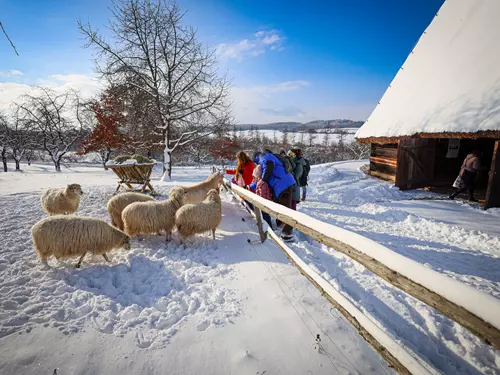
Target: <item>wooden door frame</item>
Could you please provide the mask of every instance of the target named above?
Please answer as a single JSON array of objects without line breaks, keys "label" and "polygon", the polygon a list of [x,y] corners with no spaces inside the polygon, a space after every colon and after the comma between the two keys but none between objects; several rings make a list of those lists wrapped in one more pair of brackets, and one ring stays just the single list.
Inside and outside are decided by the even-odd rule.
[{"label": "wooden door frame", "polygon": [[[485,210],[492,207],[496,207],[495,203],[492,201],[495,193],[498,194],[500,193],[499,191],[495,192],[494,189],[495,178],[500,179],[500,176],[496,176],[500,172],[496,171],[497,167],[497,164],[500,164],[500,141],[496,140],[495,143],[488,182],[487,192],[486,195],[484,208]],[[500,181],[496,183],[500,185]]]}]

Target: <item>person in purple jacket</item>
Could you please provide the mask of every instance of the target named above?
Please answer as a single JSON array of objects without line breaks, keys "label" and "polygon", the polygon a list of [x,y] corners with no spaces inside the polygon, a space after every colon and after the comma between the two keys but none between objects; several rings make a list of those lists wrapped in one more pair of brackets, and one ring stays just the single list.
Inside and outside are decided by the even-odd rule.
[{"label": "person in purple jacket", "polygon": [[[289,208],[292,208],[292,193],[296,182],[293,176],[289,173],[287,173],[285,167],[278,157],[274,155],[269,148],[265,147],[262,151],[255,154],[254,157],[254,162],[262,167],[262,180],[268,183],[273,193],[273,200],[277,203]],[[293,241],[293,228],[285,223],[280,237],[285,241]],[[249,187],[254,190],[255,188],[252,183]]]}]

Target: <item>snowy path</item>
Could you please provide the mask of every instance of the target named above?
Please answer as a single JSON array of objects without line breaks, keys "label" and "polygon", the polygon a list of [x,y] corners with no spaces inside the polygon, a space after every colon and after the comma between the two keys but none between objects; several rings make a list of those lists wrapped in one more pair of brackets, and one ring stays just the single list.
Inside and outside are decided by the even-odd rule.
[{"label": "snowy path", "polygon": [[[270,241],[253,245],[246,241],[258,239],[255,224],[248,214],[226,195],[223,205],[223,223],[215,241],[201,236],[184,247],[175,242],[167,245],[161,237],[150,237],[142,241],[134,240],[131,252],[119,251],[113,252],[110,265],[98,258],[87,257],[79,270],[72,268],[74,261],[50,262],[54,269],[44,271],[33,251],[29,232],[31,225],[43,216],[39,203],[39,188],[82,181],[85,194],[78,214],[106,218],[105,202],[112,194],[116,181],[110,172],[84,167],[59,174],[36,172],[14,174],[18,181],[27,181],[16,188],[23,192],[15,194],[7,179],[0,181],[0,372],[4,374],[52,373],[56,367],[59,374],[260,374],[388,374],[393,373],[375,351],[331,307],[314,287],[290,264],[282,252]],[[207,170],[183,169],[176,171],[174,184],[191,183],[206,178]],[[318,333],[325,353],[321,354],[313,347]],[[171,187],[163,185],[158,187],[164,197]]]},{"label": "snowy path", "polygon": [[[309,196],[307,201],[299,205],[300,211],[321,220],[353,231],[372,239],[405,256],[500,298],[500,239],[498,235],[499,218],[493,214],[473,209],[459,202],[423,201],[419,199],[431,193],[420,191],[401,192],[390,184],[369,177],[358,170],[364,163],[349,162],[312,167]],[[447,374],[497,374],[500,367],[500,353],[482,343],[462,327],[383,281],[349,258],[299,234],[299,241],[292,246],[298,254],[361,309],[410,350],[415,352],[433,366]]]}]

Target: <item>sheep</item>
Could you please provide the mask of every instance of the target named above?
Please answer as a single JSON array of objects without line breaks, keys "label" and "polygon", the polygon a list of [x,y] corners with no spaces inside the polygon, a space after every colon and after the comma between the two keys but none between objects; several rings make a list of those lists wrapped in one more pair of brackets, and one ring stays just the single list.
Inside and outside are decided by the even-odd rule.
[{"label": "sheep", "polygon": [[144,194],[133,192],[126,192],[115,196],[110,199],[107,204],[107,209],[111,219],[111,224],[121,230],[125,229],[124,228],[124,224],[122,220],[122,213],[125,208],[132,203],[137,202],[141,202],[152,201],[155,199],[152,197]]},{"label": "sheep", "polygon": [[183,187],[176,187],[170,193],[169,200],[159,201],[136,202],[129,205],[122,211],[122,219],[124,223],[124,230],[128,235],[132,237],[138,234],[148,234],[157,233],[164,229],[166,233],[166,239],[168,242],[171,238],[171,233],[175,223],[175,214],[180,207],[185,203],[186,191]]},{"label": "sheep", "polygon": [[214,188],[208,192],[206,199],[203,202],[195,204],[188,204],[180,208],[176,214],[175,223],[181,240],[198,233],[202,233],[211,230],[214,241],[216,228],[221,224],[222,218],[222,209],[221,200],[218,192]]},{"label": "sheep", "polygon": [[52,188],[45,191],[41,197],[41,203],[42,207],[49,215],[66,214],[72,214],[78,209],[80,198],[83,193],[80,184],[71,184],[64,188]]},{"label": "sheep", "polygon": [[44,218],[37,223],[32,228],[32,237],[34,245],[39,257],[44,265],[48,267],[47,258],[53,254],[57,259],[80,256],[79,260],[75,267],[79,269],[83,259],[87,252],[97,255],[101,254],[108,263],[109,261],[106,252],[116,248],[122,247],[127,250],[130,250],[130,237],[120,230],[113,227],[102,220],[86,217],[59,215]]},{"label": "sheep", "polygon": [[221,184],[223,180],[223,174],[218,173],[214,173],[205,180],[205,181],[190,187],[185,187],[187,194],[185,203],[188,204],[201,203],[206,197],[208,192],[212,189],[217,189],[219,192],[219,184]]}]

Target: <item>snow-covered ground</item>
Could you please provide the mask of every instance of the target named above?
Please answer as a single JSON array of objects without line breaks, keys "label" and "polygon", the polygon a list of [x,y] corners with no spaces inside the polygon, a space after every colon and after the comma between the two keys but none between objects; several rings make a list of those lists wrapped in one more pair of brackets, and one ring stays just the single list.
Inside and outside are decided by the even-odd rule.
[{"label": "snow-covered ground", "polygon": [[[116,188],[116,176],[98,166],[83,166],[54,173],[51,165],[23,166],[24,172],[0,173],[0,367],[0,374],[52,373],[57,368],[57,374],[309,374],[385,374],[393,372],[381,358],[288,261],[281,251],[269,240],[265,244],[247,243],[258,239],[255,223],[247,212],[227,195],[223,195],[223,221],[215,242],[202,235],[184,246],[177,241],[167,244],[162,237],[149,237],[142,241],[134,240],[131,252],[114,251],[110,265],[98,257],[87,257],[80,270],[71,267],[77,260],[51,261],[52,269],[45,271],[32,250],[30,227],[44,215],[39,204],[39,193],[46,188],[81,182],[85,193],[78,214],[107,219],[105,204]],[[299,205],[299,210],[321,220],[364,235],[405,256],[499,298],[500,294],[500,216],[497,210],[482,211],[457,201],[426,201],[434,194],[421,191],[402,192],[387,183],[368,177],[359,170],[364,162],[343,162],[312,167],[308,199]],[[440,374],[498,374],[500,366],[500,354],[452,321],[378,278],[357,263],[299,233],[297,242],[291,246],[302,259],[410,352],[414,353]],[[161,183],[157,171],[153,183],[164,200],[173,185],[187,185],[202,181],[210,170],[185,167],[174,170],[172,182]],[[317,333],[321,336],[322,354],[314,347]]]},{"label": "snow-covered ground", "polygon": [[[50,261],[52,270],[43,269],[33,250],[30,235],[30,227],[44,215],[39,204],[39,194],[44,188],[63,186],[68,183],[82,183],[84,194],[78,214],[107,219],[105,204],[115,191],[116,179],[112,171],[105,172],[100,167],[84,166],[53,173],[51,165],[23,166],[24,172],[0,173],[0,330],[0,374],[52,374],[56,368],[59,375],[72,374],[285,374],[388,374],[393,372],[381,358],[288,261],[281,251],[269,240],[264,245],[248,243],[259,238],[253,220],[230,196],[223,196],[223,221],[215,242],[202,235],[183,246],[176,240],[167,244],[162,237],[152,236],[142,241],[134,240],[131,252],[120,250],[111,253],[111,263],[106,263],[100,258],[87,256],[80,270],[72,267],[76,260]],[[166,184],[160,183],[156,173],[154,184],[164,200],[173,184],[194,184],[209,175],[209,169],[183,168],[174,170],[174,180]],[[314,347],[318,333],[321,339],[321,352]]]},{"label": "snow-covered ground", "polygon": [[[434,194],[422,191],[400,191],[391,184],[369,177],[359,170],[364,162],[341,162],[327,165],[313,166],[309,183],[309,193],[307,201],[300,204],[298,210],[321,220],[355,232],[374,240],[404,256],[477,288],[500,299],[500,220],[497,209],[485,211],[457,201],[424,200],[428,198],[438,198]],[[447,374],[474,374],[483,373],[494,374],[500,371],[500,353],[482,343],[465,329],[427,306],[386,283],[349,258],[300,234],[299,241],[291,247],[312,267],[389,333],[400,340],[402,344],[439,370]]]},{"label": "snow-covered ground", "polygon": [[[309,133],[289,132],[288,135],[288,141],[293,144],[301,141],[302,143],[309,144],[309,139],[310,137]],[[278,141],[281,141],[283,138],[283,132],[267,129],[265,130],[259,130],[260,133],[265,135],[268,138],[272,140],[275,134]],[[349,133],[344,136],[344,142],[349,143],[354,141],[355,134],[358,129],[349,128],[347,129],[341,129]],[[322,144],[326,136],[326,133],[313,133],[313,144]],[[328,133],[329,142],[339,142],[339,135],[334,133],[335,130],[330,130],[329,135]],[[251,132],[246,130],[244,131],[239,131],[238,134],[243,134],[248,138]]]}]

